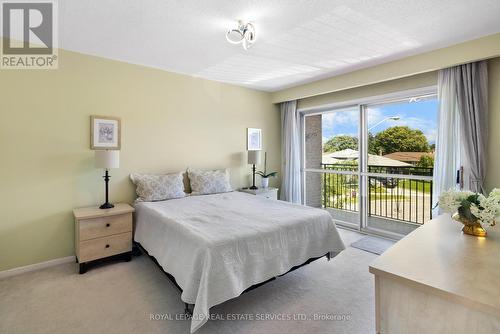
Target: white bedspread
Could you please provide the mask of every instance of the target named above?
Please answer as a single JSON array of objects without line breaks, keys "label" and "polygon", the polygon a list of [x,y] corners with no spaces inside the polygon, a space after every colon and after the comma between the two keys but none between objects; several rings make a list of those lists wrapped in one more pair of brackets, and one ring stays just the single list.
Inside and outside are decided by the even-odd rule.
[{"label": "white bedspread", "polygon": [[210,307],[238,296],[249,287],[286,272],[294,266],[304,263],[309,258],[322,256],[329,252],[335,255],[345,248],[331,217],[326,211],[279,201],[271,200],[239,192],[189,197],[159,202],[136,203],[136,226],[134,239],[142,245],[159,263],[165,271],[173,275],[183,290],[181,298],[184,302],[195,304],[191,326],[191,332],[197,331],[208,319]]}]

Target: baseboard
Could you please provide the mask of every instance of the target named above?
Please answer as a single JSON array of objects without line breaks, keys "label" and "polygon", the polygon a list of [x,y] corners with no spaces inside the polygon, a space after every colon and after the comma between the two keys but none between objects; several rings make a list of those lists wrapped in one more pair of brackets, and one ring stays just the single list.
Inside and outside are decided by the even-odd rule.
[{"label": "baseboard", "polygon": [[8,270],[0,271],[0,279],[1,279],[21,274],[47,268],[58,265],[73,262],[76,260],[75,256],[69,256],[67,257],[59,258],[43,262],[33,264],[25,266],[9,269]]}]

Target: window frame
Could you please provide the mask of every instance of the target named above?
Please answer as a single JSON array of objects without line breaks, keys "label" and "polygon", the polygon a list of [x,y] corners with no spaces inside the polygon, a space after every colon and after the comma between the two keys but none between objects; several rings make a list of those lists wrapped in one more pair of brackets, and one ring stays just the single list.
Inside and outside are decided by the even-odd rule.
[{"label": "window frame", "polygon": [[[401,238],[402,235],[387,231],[375,229],[368,226],[368,178],[381,176],[398,179],[421,180],[433,180],[433,176],[390,174],[368,172],[368,127],[367,114],[369,106],[394,103],[420,97],[425,98],[434,97],[438,97],[437,86],[436,85],[394,92],[386,94],[321,105],[307,108],[298,108],[300,122],[301,170],[302,204],[306,204],[306,173],[310,172],[324,174],[333,174],[354,175],[358,177],[360,198],[359,205],[359,222],[355,228],[360,231],[384,236],[394,238]],[[305,121],[307,116],[322,115],[328,112],[335,112],[356,107],[359,111],[358,142],[359,140],[358,150],[360,154],[358,160],[358,171],[338,171],[310,168],[305,167],[306,156],[305,147]],[[348,223],[336,220],[339,225],[350,228],[354,228],[353,224]]]}]

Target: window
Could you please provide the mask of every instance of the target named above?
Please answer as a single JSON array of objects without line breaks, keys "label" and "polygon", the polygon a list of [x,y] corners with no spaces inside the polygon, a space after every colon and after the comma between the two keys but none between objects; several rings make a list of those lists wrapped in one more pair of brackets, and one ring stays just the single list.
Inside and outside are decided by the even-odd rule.
[{"label": "window", "polygon": [[331,213],[333,218],[341,224],[395,234],[406,234],[431,218],[432,188],[433,167],[438,107],[436,93],[432,90],[422,94],[405,96],[382,100],[375,103],[366,102],[346,107],[304,113],[304,172],[304,201],[306,205],[323,208]]},{"label": "window", "polygon": [[305,203],[310,206],[326,208],[334,216],[346,223],[357,226],[359,220],[359,123],[360,115],[359,106],[346,108],[329,111],[305,117],[305,166],[307,171],[305,175]]}]

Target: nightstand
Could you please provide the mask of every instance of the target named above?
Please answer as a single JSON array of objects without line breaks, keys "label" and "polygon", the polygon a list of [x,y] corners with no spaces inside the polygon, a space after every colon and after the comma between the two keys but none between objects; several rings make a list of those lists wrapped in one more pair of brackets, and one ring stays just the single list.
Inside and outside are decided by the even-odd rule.
[{"label": "nightstand", "polygon": [[74,209],[73,212],[75,220],[75,249],[80,275],[86,272],[88,262],[120,254],[124,254],[127,261],[131,261],[132,247],[132,213],[136,210],[127,203],[117,203],[114,208],[108,209],[99,209],[99,207],[90,207]]},{"label": "nightstand", "polygon": [[269,187],[267,188],[259,188],[255,190],[249,189],[250,188],[244,189],[240,189],[237,191],[243,192],[254,195],[264,197],[268,199],[278,200],[278,188]]}]

